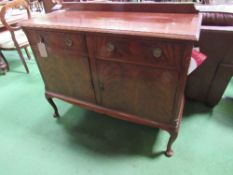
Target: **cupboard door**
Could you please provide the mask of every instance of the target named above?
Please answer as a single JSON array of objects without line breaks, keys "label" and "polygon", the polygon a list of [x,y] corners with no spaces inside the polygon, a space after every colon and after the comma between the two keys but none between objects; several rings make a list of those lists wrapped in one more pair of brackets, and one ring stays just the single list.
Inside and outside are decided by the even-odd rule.
[{"label": "cupboard door", "polygon": [[98,60],[97,58],[96,62],[96,66],[98,75],[99,87],[98,91],[100,94],[100,104],[108,108],[109,108],[138,116],[142,118],[147,119],[158,122],[165,123],[170,123],[176,116],[173,115],[173,111],[177,85],[178,79],[178,74],[174,71],[170,71],[163,69],[157,69],[150,67],[140,66],[108,61]]},{"label": "cupboard door", "polygon": [[[70,97],[76,98],[76,99],[94,103],[96,102],[90,73],[89,62],[85,52],[80,54],[80,49],[76,49],[77,51],[73,49],[61,49],[55,45],[49,44],[49,39],[48,41],[44,38],[48,55],[47,57],[41,57],[37,46],[32,46],[33,51],[35,55],[38,65],[44,81],[46,90],[49,91]],[[81,44],[76,42],[81,40],[79,34],[77,36],[79,40],[72,37],[70,42],[72,47],[78,46]],[[60,34],[55,33],[51,33],[50,39],[53,35],[56,36]]]}]

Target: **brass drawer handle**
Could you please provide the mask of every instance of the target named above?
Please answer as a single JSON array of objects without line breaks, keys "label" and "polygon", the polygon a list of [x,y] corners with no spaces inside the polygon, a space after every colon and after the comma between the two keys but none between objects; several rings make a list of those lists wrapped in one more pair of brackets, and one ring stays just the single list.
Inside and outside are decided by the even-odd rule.
[{"label": "brass drawer handle", "polygon": [[160,48],[154,48],[153,51],[153,56],[156,58],[160,58],[162,55],[162,49]]},{"label": "brass drawer handle", "polygon": [[73,41],[69,38],[68,37],[65,39],[65,43],[67,47],[72,47],[73,43]]},{"label": "brass drawer handle", "polygon": [[115,48],[114,44],[110,43],[107,44],[107,49],[109,52],[113,52],[115,49]]}]

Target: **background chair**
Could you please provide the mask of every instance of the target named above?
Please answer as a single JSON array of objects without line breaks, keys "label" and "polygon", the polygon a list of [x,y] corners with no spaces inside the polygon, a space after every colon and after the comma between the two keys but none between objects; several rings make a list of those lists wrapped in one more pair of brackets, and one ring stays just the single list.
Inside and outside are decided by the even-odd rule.
[{"label": "background chair", "polygon": [[29,4],[31,10],[32,12],[35,8],[35,10],[40,12],[44,10],[43,9],[42,0],[27,0]]},{"label": "background chair", "polygon": [[[29,59],[31,58],[29,52],[27,48],[29,45],[28,41],[26,36],[22,30],[21,27],[15,24],[13,25],[8,23],[6,18],[6,14],[9,10],[14,9],[21,9],[22,7],[25,9],[26,9],[27,18],[29,19],[31,18],[31,14],[30,12],[28,3],[24,0],[15,0],[5,5],[1,10],[0,15],[2,24],[4,25],[7,30],[0,32],[0,39],[1,37],[0,44],[0,50],[15,50],[17,51],[22,62],[25,68],[27,73],[29,73],[29,70],[26,63],[23,55],[21,49],[24,49]],[[3,57],[4,59],[4,55],[2,55]]]},{"label": "background chair", "polygon": [[60,1],[52,0],[42,0],[45,13],[49,13],[54,11],[59,10],[63,7],[62,6],[59,2]]}]

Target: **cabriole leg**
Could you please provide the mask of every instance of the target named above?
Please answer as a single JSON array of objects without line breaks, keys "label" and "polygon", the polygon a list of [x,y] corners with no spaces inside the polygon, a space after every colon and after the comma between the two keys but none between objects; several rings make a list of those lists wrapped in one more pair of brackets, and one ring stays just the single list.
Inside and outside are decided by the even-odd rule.
[{"label": "cabriole leg", "polygon": [[171,157],[173,154],[172,145],[176,139],[178,134],[178,132],[176,131],[170,131],[169,134],[170,132],[170,137],[168,143],[166,152],[166,156]]},{"label": "cabriole leg", "polygon": [[54,110],[54,114],[52,115],[56,118],[60,117],[57,107],[54,102],[52,98],[52,97],[49,96],[45,94],[45,96],[47,100],[53,108]]}]

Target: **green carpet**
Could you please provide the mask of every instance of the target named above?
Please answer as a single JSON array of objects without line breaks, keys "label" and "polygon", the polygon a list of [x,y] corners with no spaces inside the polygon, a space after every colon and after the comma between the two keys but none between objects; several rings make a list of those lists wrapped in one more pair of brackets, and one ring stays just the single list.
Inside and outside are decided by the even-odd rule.
[{"label": "green carpet", "polygon": [[[115,119],[76,107],[61,101],[56,100],[60,113],[62,117],[58,121],[52,117],[53,110],[44,98],[44,86],[36,64],[35,60],[27,61],[31,73],[27,75],[15,52],[7,52],[6,55],[9,61],[12,70],[4,76],[0,76],[0,175],[157,175],[169,175],[173,174],[182,175],[233,175],[233,100],[229,98],[224,98],[216,107],[212,109],[198,103],[191,102],[187,102],[185,108],[184,116],[179,135],[174,145],[175,155],[171,158],[165,157],[162,153],[165,149],[169,135],[164,131],[143,126],[133,124]],[[225,92],[224,96],[229,97],[233,97],[233,79]]]}]

